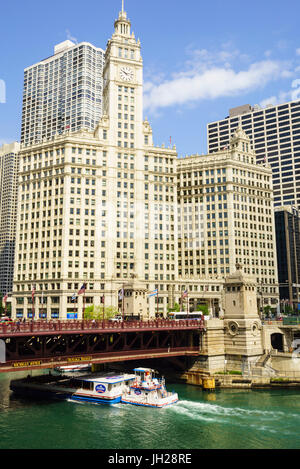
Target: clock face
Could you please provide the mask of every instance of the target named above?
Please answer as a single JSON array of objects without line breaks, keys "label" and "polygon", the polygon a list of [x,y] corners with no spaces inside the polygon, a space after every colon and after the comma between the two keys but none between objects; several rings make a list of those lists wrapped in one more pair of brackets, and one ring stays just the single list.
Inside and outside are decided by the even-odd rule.
[{"label": "clock face", "polygon": [[123,81],[125,81],[129,82],[133,80],[134,76],[133,70],[131,68],[127,67],[122,67],[120,71],[120,76]]}]

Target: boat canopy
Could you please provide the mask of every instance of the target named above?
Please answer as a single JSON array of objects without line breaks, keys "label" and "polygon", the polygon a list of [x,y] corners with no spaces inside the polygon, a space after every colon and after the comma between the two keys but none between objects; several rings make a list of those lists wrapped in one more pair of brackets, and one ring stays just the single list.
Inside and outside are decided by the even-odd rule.
[{"label": "boat canopy", "polygon": [[139,367],[140,368],[135,368],[134,371],[137,372],[154,372],[155,370],[149,368],[145,368]]},{"label": "boat canopy", "polygon": [[78,377],[77,379],[81,381],[86,381],[90,382],[99,383],[114,384],[126,381],[133,380],[137,377],[136,376],[131,374],[132,375],[127,374],[129,375],[122,375],[124,376],[118,375],[97,376],[93,376],[91,377],[90,375],[85,377],[83,376]]}]

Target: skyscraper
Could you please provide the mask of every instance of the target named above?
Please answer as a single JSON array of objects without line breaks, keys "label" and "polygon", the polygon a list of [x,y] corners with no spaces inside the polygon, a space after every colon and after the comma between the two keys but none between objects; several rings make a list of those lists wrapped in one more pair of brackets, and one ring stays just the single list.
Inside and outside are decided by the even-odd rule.
[{"label": "skyscraper", "polygon": [[25,69],[24,74],[23,102],[22,119],[21,142],[26,145],[33,143],[41,142],[44,138],[48,139],[57,134],[61,134],[67,131],[75,131],[85,128],[89,130],[94,130],[102,114],[103,73],[104,51],[85,42],[77,44],[67,40],[54,47],[54,55],[40,62]]},{"label": "skyscraper", "polygon": [[[123,283],[134,276],[143,282],[147,290],[159,289],[159,309],[166,311],[170,287],[177,280],[176,148],[154,147],[151,127],[148,121],[143,119],[143,65],[140,49],[140,41],[135,38],[126,12],[122,10],[114,25],[114,32],[107,46],[103,71],[103,112],[94,130],[79,125],[74,115],[75,122],[80,128],[73,132],[61,132],[21,147],[20,157],[19,202],[17,245],[14,282],[14,314],[18,317],[32,317],[31,292],[35,285],[35,307],[36,317],[55,318],[81,317],[84,304],[100,305],[100,299],[105,294],[105,304],[118,306],[118,292]],[[77,296],[78,303],[74,304],[73,295],[86,283],[85,294]],[[149,299],[150,314],[154,315],[156,311],[155,300]],[[61,97],[64,103],[67,99],[69,90],[65,87]],[[48,103],[43,102],[41,113],[48,113]],[[65,58],[69,51],[62,51],[60,56]],[[55,56],[50,60],[54,68]]]},{"label": "skyscraper", "polygon": [[250,140],[242,129],[238,127],[225,150],[206,155],[194,155],[178,160],[177,168],[178,178],[178,200],[180,205],[179,224],[179,275],[182,280],[188,279],[195,284],[200,283],[206,287],[209,279],[219,279],[220,285],[229,273],[235,272],[237,264],[241,265],[244,272],[255,277],[258,287],[260,307],[268,305],[275,308],[278,301],[278,289],[272,181],[271,169],[269,165],[260,165],[256,163],[255,153],[251,147]]},{"label": "skyscraper", "polygon": [[299,211],[293,207],[288,206],[284,207],[279,207],[275,209],[276,236],[278,267],[278,274],[280,298],[282,302],[287,303],[297,311],[300,300],[299,292],[300,286],[300,234]]},{"label": "skyscraper", "polygon": [[15,248],[16,227],[17,213],[17,185],[18,175],[19,153],[20,145],[16,142],[11,144],[4,144],[0,149],[0,291],[3,295],[12,292]]},{"label": "skyscraper", "polygon": [[274,106],[270,105],[263,109],[257,106],[246,105],[231,109],[228,116],[224,119],[208,124],[207,128],[208,142],[208,152],[212,153],[221,150],[229,144],[230,138],[238,126],[242,127],[250,139],[256,152],[257,162],[262,163],[266,161],[271,165],[273,174],[274,206],[291,205],[300,208],[300,100]]}]

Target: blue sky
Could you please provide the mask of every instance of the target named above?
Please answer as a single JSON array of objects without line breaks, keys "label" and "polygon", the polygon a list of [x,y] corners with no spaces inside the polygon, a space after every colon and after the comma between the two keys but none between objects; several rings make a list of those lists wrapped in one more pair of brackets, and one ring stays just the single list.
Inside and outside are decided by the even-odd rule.
[{"label": "blue sky", "polygon": [[[207,152],[206,124],[227,117],[229,108],[244,104],[274,104],[300,98],[300,51],[299,22],[300,0],[250,0],[215,0],[210,2],[199,0],[151,0],[125,0],[125,8],[132,23],[132,29],[141,41],[144,64],[145,106],[144,116],[148,117],[153,129],[155,145],[169,144],[170,136],[177,147],[179,155]],[[113,31],[113,23],[121,8],[121,0],[91,0],[84,2],[76,0],[52,0],[48,2],[37,0],[18,1],[2,2],[1,9],[0,50],[0,143],[19,140],[21,119],[23,72],[24,68],[52,55],[54,45],[70,37],[79,42],[86,41],[104,49]],[[5,103],[3,97],[3,83],[6,89]]]}]

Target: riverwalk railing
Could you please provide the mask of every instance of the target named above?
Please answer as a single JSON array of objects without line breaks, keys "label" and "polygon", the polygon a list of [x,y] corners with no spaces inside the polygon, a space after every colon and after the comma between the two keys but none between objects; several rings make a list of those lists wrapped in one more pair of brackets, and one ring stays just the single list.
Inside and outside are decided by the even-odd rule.
[{"label": "riverwalk railing", "polygon": [[77,320],[55,321],[39,320],[35,321],[0,323],[0,335],[17,335],[29,333],[50,333],[61,332],[59,333],[85,332],[89,331],[94,332],[102,332],[119,331],[123,332],[135,330],[159,330],[168,329],[177,330],[198,329],[205,328],[202,322],[198,320],[184,320],[178,321],[172,320],[156,319],[158,320],[142,321],[125,321],[119,322],[103,320]]},{"label": "riverwalk railing", "polygon": [[262,320],[262,324],[265,325],[275,325],[280,327],[281,326],[294,326],[292,325],[299,326],[300,324],[300,317],[288,317],[280,320],[278,319],[266,319]]}]

